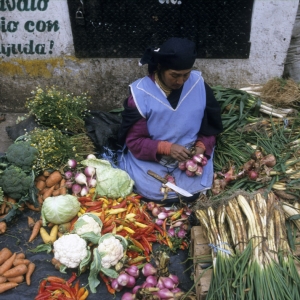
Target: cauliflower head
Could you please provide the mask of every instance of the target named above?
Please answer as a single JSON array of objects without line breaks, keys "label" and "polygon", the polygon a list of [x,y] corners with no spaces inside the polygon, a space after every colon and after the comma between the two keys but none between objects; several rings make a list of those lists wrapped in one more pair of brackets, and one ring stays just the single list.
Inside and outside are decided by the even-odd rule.
[{"label": "cauliflower head", "polygon": [[82,226],[78,227],[76,227],[75,232],[79,235],[90,232],[94,232],[96,234],[101,234],[101,228],[99,224],[90,216],[87,214],[83,214],[78,220],[77,222],[81,220],[85,221],[84,222]]},{"label": "cauliflower head", "polygon": [[98,250],[101,256],[101,264],[103,268],[110,268],[111,266],[115,266],[118,262],[124,255],[123,253],[124,251],[123,245],[121,244],[120,240],[116,238],[113,236],[110,237],[105,239],[98,245]]},{"label": "cauliflower head", "polygon": [[80,263],[88,254],[87,245],[86,241],[76,234],[69,234],[62,236],[54,242],[53,246],[54,256],[59,262],[69,268],[74,268],[78,267]]}]

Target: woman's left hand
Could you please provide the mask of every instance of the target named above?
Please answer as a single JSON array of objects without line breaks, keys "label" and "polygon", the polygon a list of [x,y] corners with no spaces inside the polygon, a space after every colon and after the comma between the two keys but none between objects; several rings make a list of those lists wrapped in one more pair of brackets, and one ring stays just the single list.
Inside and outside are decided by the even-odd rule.
[{"label": "woman's left hand", "polygon": [[190,158],[191,152],[186,148],[185,147],[178,144],[172,144],[170,151],[170,156],[178,161],[184,161]]}]

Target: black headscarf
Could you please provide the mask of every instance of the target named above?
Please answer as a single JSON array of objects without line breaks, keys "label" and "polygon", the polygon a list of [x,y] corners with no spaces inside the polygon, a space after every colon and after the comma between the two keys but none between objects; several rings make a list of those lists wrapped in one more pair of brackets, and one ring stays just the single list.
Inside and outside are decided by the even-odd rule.
[{"label": "black headscarf", "polygon": [[159,63],[163,68],[167,69],[180,70],[184,70],[192,68],[196,58],[196,47],[194,42],[187,39],[183,38],[172,37],[165,42],[159,47],[148,47],[140,61],[140,65],[148,64],[148,70],[151,75],[156,69]]}]

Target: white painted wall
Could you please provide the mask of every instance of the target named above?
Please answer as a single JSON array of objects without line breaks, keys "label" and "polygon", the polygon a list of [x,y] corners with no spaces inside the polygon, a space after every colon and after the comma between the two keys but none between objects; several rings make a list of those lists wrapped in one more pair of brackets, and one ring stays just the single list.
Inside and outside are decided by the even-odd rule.
[{"label": "white painted wall", "polygon": [[[106,110],[119,106],[127,95],[127,87],[129,83],[137,78],[146,74],[147,67],[138,67],[139,58],[125,59],[109,59],[105,58],[77,59],[74,53],[72,33],[70,27],[67,0],[9,0],[8,2],[16,5],[15,9],[9,10],[5,0],[0,0],[0,111],[24,111],[24,102],[34,88],[39,85],[43,86],[55,84],[73,92],[89,91],[96,108]],[[206,81],[211,85],[221,85],[229,87],[239,87],[253,83],[263,83],[272,78],[282,76],[298,6],[298,0],[256,0],[254,4],[251,33],[251,49],[249,59],[197,59],[195,66],[201,70]],[[49,32],[43,31],[43,25],[50,21],[58,25]],[[13,45],[18,45],[23,53],[12,53]],[[27,54],[29,45],[33,45],[31,54]],[[14,46],[16,50],[18,46]]]}]

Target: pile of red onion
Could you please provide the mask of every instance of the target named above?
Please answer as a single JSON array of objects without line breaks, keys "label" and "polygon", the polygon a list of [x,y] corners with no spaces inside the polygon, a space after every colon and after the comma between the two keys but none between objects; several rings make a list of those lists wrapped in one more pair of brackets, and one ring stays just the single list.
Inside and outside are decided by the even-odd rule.
[{"label": "pile of red onion", "polygon": [[179,169],[185,172],[187,176],[192,177],[196,175],[197,176],[201,176],[203,172],[203,168],[207,163],[207,158],[202,154],[194,154],[192,158],[186,161],[180,162],[178,164]]},{"label": "pile of red onion", "polygon": [[140,285],[136,285],[136,280],[139,276],[139,269],[133,265],[125,269],[126,270],[115,279],[113,279],[111,284],[113,288],[117,291],[121,291],[123,287],[132,288],[132,292],[125,292],[120,300],[131,300],[136,299],[136,294],[144,291],[148,294],[155,295],[157,300],[164,299],[173,299],[178,297],[184,295],[184,294],[180,288],[178,288],[179,280],[178,276],[171,274],[168,277],[158,276],[158,270],[150,263],[146,263],[142,269],[142,273],[145,277],[145,281]]},{"label": "pile of red onion", "polygon": [[[67,163],[67,170],[63,173],[66,180],[66,187],[71,191],[73,195],[80,196],[84,196],[88,194],[90,188],[96,187],[96,171],[94,167],[85,167],[79,166],[78,162],[74,159],[69,159]],[[91,159],[96,158],[93,154],[87,155],[87,159]]]}]

